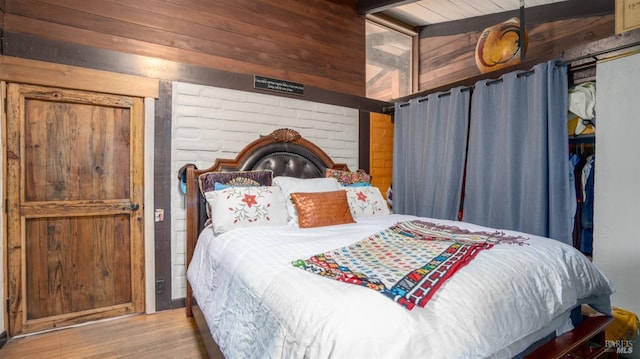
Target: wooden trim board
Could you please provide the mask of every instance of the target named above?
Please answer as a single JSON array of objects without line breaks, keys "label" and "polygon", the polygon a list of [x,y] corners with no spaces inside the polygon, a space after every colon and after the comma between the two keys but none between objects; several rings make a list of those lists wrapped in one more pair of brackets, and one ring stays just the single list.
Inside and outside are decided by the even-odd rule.
[{"label": "wooden trim board", "polygon": [[139,97],[159,98],[159,80],[145,77],[90,69],[39,61],[6,56],[0,56],[0,79],[9,82],[41,85],[46,86],[63,87],[73,89]]}]

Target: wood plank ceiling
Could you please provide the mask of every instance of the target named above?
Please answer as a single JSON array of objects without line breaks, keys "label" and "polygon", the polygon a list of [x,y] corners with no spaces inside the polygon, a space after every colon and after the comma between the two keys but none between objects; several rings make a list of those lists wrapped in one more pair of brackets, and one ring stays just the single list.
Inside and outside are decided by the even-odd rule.
[{"label": "wood plank ceiling", "polygon": [[[519,9],[520,5],[520,0],[493,0],[489,1],[467,0],[422,0],[392,8],[384,12],[388,15],[413,26],[423,26],[475,17],[504,12]],[[525,0],[525,6],[527,8],[565,1],[567,0]]]},{"label": "wood plank ceiling", "polygon": [[[476,0],[422,0],[416,1],[364,0],[360,0],[358,3],[361,13],[372,13],[383,14],[401,21],[406,24],[414,27],[418,27],[489,15],[519,9],[520,5],[520,0],[484,0],[480,1]],[[524,0],[525,8],[528,8],[556,3],[564,2],[568,0]]]}]

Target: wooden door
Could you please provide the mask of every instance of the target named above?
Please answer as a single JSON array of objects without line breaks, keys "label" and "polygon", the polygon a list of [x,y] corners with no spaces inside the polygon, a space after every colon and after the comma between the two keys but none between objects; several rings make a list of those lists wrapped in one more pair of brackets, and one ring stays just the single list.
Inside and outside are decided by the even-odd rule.
[{"label": "wooden door", "polygon": [[13,336],[82,322],[144,311],[143,174],[143,102],[139,98],[16,84],[7,84],[7,239],[9,335]]}]

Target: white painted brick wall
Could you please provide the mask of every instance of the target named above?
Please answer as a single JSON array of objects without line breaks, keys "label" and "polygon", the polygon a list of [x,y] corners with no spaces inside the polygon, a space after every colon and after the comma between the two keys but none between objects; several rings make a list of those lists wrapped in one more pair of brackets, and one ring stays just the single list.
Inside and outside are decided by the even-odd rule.
[{"label": "white painted brick wall", "polygon": [[[358,169],[358,110],[354,109],[264,94],[246,92],[178,82],[173,82],[172,120],[172,173],[177,173],[179,168],[188,163],[194,163],[200,168],[206,168],[212,165],[216,158],[234,158],[243,147],[250,142],[279,128],[292,128],[324,150],[336,163],[345,163],[352,169]],[[183,298],[186,292],[185,261],[185,220],[184,197],[180,191],[177,176],[173,176],[171,197],[172,209],[172,299]]]}]

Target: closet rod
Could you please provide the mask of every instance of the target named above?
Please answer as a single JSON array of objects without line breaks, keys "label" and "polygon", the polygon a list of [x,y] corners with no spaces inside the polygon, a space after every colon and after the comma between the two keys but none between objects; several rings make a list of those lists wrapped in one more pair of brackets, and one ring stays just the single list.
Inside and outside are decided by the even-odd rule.
[{"label": "closet rod", "polygon": [[623,45],[613,48],[599,51],[580,56],[568,60],[564,60],[558,63],[558,65],[564,65],[572,63],[578,61],[590,58],[595,58],[596,61],[600,60],[594,57],[626,49],[636,46],[640,46],[640,41],[635,42]]}]

